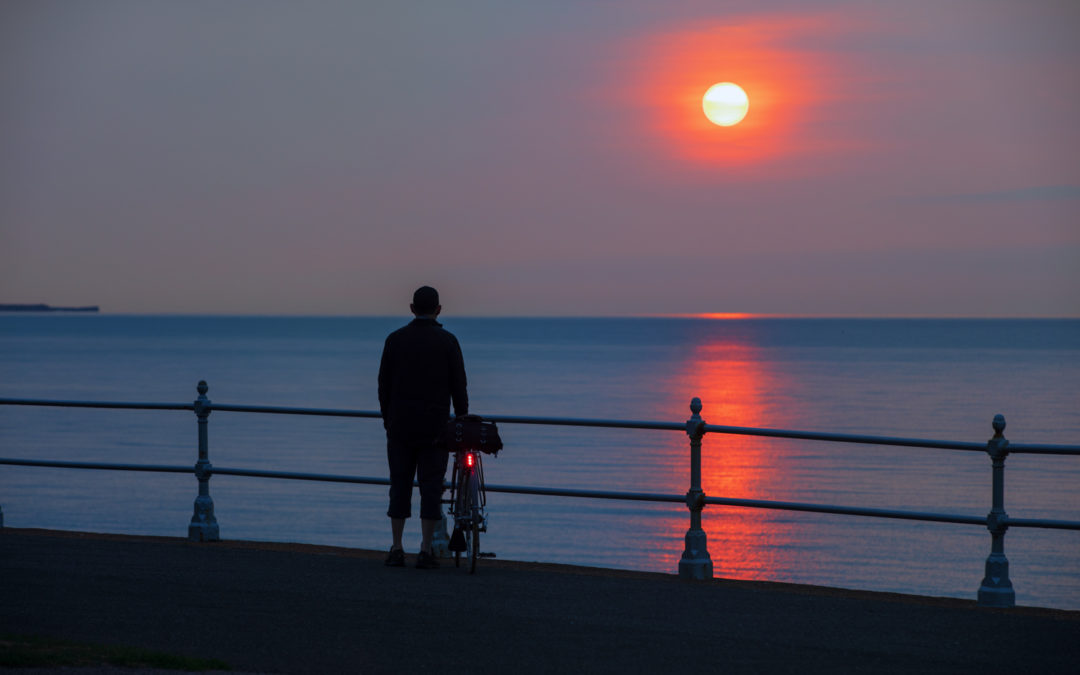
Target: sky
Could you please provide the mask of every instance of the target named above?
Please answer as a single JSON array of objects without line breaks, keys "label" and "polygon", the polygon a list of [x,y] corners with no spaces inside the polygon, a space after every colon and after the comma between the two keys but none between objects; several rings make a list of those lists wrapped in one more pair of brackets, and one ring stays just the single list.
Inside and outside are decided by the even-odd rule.
[{"label": "sky", "polygon": [[[393,315],[406,313],[413,288],[426,283],[440,288],[446,315],[617,316],[716,313],[843,316],[1080,317],[1080,91],[1080,3],[1065,1],[934,0],[701,2],[697,1],[371,2],[5,0],[0,6],[0,302],[98,306],[110,313]],[[742,85],[750,100],[747,117],[733,128],[709,124],[700,105],[706,88],[725,80]]]}]

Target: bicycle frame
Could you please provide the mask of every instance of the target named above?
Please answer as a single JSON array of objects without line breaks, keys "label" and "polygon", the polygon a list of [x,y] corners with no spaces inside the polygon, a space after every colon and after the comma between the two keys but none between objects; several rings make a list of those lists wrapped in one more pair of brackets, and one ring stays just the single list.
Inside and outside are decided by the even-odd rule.
[{"label": "bicycle frame", "polygon": [[450,544],[454,554],[455,566],[460,566],[461,554],[465,552],[470,574],[475,573],[477,559],[479,555],[479,534],[487,530],[484,508],[486,504],[486,491],[484,485],[481,454],[473,450],[455,451],[454,469],[451,485],[450,514],[454,519],[454,532]]},{"label": "bicycle frame", "polygon": [[482,453],[475,451],[456,451],[455,455],[451,482],[450,513],[454,518],[456,524],[463,520],[470,521],[473,514],[464,512],[461,488],[465,483],[465,477],[469,476],[470,482],[475,481],[479,488],[478,492],[481,521],[481,531],[486,531],[486,518],[484,518],[483,510],[486,506],[486,492],[483,474],[482,459]]}]

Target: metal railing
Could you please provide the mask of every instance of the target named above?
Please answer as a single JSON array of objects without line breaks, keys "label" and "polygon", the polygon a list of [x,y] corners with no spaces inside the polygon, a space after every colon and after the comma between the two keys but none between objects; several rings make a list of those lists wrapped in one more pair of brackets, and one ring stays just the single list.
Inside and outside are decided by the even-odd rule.
[{"label": "metal railing", "polygon": [[[686,495],[672,495],[527,486],[486,485],[488,491],[520,494],[687,504],[691,517],[678,567],[679,577],[700,580],[713,578],[713,568],[700,516],[705,505],[731,506],[976,525],[986,526],[991,535],[991,549],[977,597],[978,605],[997,607],[1015,606],[1015,592],[1008,574],[1008,561],[1004,552],[1004,535],[1009,527],[1080,530],[1079,521],[1009,518],[1004,508],[1004,461],[1009,454],[1043,454],[1080,456],[1079,445],[1013,444],[1004,438],[1005,418],[998,414],[993,421],[994,436],[985,443],[963,442],[728,426],[707,424],[701,417],[702,403],[695,397],[690,404],[692,415],[685,423],[596,419],[555,418],[494,415],[485,418],[499,423],[536,425],[660,430],[686,432],[690,446],[690,486]],[[706,496],[701,484],[701,442],[706,433],[728,434],[831,442],[929,448],[988,453],[992,463],[992,508],[986,517],[819,504]],[[197,384],[198,397],[192,404],[73,401],[0,398],[0,405],[145,410],[184,410],[196,413],[198,434],[198,459],[193,469],[199,488],[187,537],[193,541],[219,541],[220,532],[208,483],[213,474],[280,479],[388,485],[388,478],[288,472],[242,468],[215,467],[209,462],[208,419],[212,411],[292,415],[368,418],[382,418],[378,411],[365,411],[223,404],[213,404],[206,396],[209,388],[204,380]],[[190,466],[153,465],[0,458],[0,464],[60,468],[181,473],[193,472]]]}]

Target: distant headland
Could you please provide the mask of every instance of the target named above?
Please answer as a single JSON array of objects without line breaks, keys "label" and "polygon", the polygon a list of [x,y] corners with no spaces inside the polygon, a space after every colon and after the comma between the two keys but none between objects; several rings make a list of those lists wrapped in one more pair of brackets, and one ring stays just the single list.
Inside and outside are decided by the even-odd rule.
[{"label": "distant headland", "polygon": [[55,307],[45,304],[0,304],[0,312],[93,312],[95,313],[100,311],[99,306],[71,307]]}]

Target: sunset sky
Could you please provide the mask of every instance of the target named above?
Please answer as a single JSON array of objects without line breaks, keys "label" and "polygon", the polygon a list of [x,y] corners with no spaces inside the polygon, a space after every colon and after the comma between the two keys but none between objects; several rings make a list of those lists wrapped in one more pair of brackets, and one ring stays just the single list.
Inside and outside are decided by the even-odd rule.
[{"label": "sunset sky", "polygon": [[[683,2],[202,2],[5,0],[0,6],[0,303],[96,304],[113,313],[402,314],[416,285],[431,284],[442,290],[445,313],[457,315],[641,315],[727,312],[851,316],[1080,316],[1080,3],[1072,1]],[[740,83],[750,100],[748,116],[734,127],[713,126],[702,114],[701,97],[711,84]]]}]

